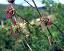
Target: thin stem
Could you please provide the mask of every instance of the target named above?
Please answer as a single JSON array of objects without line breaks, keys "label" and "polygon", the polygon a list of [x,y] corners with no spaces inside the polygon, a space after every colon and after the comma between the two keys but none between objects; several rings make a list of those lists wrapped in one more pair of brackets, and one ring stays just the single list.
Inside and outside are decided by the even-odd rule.
[{"label": "thin stem", "polygon": [[34,4],[38,13],[39,13],[39,16],[42,17],[37,7],[37,5],[36,5],[34,0],[31,1],[34,3]]},{"label": "thin stem", "polygon": [[26,2],[32,7],[34,8],[27,0],[23,0]]},{"label": "thin stem", "polygon": [[53,23],[54,26],[58,29],[60,33],[64,34],[64,32],[61,31],[59,27],[55,24]]}]

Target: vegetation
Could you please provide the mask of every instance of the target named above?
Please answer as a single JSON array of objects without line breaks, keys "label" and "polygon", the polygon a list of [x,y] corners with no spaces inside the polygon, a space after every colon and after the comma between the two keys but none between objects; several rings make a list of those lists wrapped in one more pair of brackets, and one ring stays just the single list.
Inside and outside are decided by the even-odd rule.
[{"label": "vegetation", "polygon": [[[49,29],[51,33],[51,34],[46,30],[47,31],[42,31],[42,29],[40,25],[39,19],[39,15],[36,9],[31,7],[26,7],[19,5],[14,5],[14,7],[16,10],[16,16],[18,23],[19,21],[19,25],[17,25],[17,26],[13,28],[13,30],[15,33],[12,32],[12,35],[9,28],[10,28],[10,27],[6,21],[8,20],[5,20],[6,12],[5,14],[5,10],[7,6],[8,5],[0,5],[0,22],[3,18],[4,22],[4,25],[5,23],[6,28],[2,29],[0,24],[0,51],[64,51],[64,32],[63,34],[64,30],[64,11],[63,13],[64,9],[64,5],[59,3],[56,3],[52,1],[52,4],[50,1],[46,1],[42,0],[44,1],[42,2],[46,4],[46,8],[48,9],[42,10],[39,9],[41,14],[45,13],[49,15],[51,15],[54,25],[53,24],[51,28],[49,28]],[[51,3],[52,6],[50,6]],[[51,46],[50,44],[51,42]],[[57,26],[54,26],[55,25]]]}]

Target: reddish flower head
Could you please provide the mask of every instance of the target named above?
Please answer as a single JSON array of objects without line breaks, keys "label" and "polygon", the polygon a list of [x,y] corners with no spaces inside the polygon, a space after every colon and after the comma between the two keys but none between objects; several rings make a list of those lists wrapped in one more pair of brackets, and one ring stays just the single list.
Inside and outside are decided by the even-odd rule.
[{"label": "reddish flower head", "polygon": [[15,0],[8,0],[9,3],[14,3]]}]

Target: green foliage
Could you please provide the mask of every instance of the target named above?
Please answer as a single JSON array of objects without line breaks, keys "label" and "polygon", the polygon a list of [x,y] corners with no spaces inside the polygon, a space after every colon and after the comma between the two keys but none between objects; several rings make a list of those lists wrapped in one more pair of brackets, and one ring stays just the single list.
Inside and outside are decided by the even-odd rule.
[{"label": "green foliage", "polygon": [[[64,46],[64,36],[61,35],[64,35],[60,33],[54,25],[51,25],[53,26],[49,29],[52,35],[53,42],[52,46],[50,46],[48,38],[48,36],[50,36],[48,32],[47,31],[45,32],[44,33],[39,25],[34,25],[30,26],[32,25],[27,25],[26,27],[29,32],[30,30],[30,34],[31,36],[32,37],[28,38],[28,43],[29,43],[31,48],[32,48],[33,51],[54,51],[56,46],[59,48],[62,48],[63,50]],[[0,24],[0,48],[4,50],[2,51],[16,51],[14,50],[19,51],[29,51],[29,49],[24,41],[25,39],[25,34],[22,32],[19,33],[20,35],[18,40],[17,40],[12,36],[11,35],[9,29],[10,27],[9,26],[14,24],[11,22],[9,21],[11,20],[7,20],[7,23],[5,20],[4,22],[8,24],[8,27],[8,28],[3,30]],[[54,1],[48,0],[43,0],[43,3],[45,3],[47,8],[48,9],[43,12],[46,12],[50,15],[54,15],[54,18],[56,18],[56,20],[52,22],[55,23],[60,29],[61,30],[64,32],[64,17],[63,19],[64,15],[64,11],[63,13],[64,9],[64,5],[63,5],[59,3],[58,4],[53,2]],[[33,19],[37,19],[39,16],[37,12],[34,8],[28,7],[19,6],[15,6],[16,12],[24,18],[28,20],[30,23]],[[0,19],[1,21],[2,17],[5,17],[5,13],[4,15],[5,12],[2,13],[2,12],[0,12]],[[3,11],[1,10],[3,9],[4,10],[6,9],[2,7],[4,6],[1,6],[2,9],[1,8],[0,11]],[[52,7],[50,7],[50,4],[52,4]],[[41,11],[40,9],[41,13],[43,13],[42,9]],[[17,29],[14,29],[14,33],[16,30]]]}]

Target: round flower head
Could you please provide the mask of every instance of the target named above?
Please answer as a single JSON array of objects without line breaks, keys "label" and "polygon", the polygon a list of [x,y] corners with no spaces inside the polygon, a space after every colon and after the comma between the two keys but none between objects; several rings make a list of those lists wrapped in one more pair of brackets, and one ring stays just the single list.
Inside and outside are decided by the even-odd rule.
[{"label": "round flower head", "polygon": [[15,0],[8,0],[9,3],[14,3]]}]

